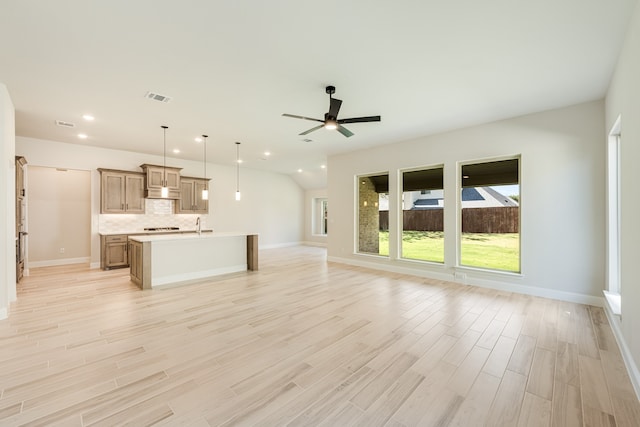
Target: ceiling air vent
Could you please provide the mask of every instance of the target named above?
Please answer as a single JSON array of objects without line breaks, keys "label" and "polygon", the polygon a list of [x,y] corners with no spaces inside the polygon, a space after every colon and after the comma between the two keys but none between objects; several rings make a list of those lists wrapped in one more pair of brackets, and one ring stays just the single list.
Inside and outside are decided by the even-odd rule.
[{"label": "ceiling air vent", "polygon": [[73,123],[67,122],[60,120],[56,120],[55,122],[57,126],[72,128],[75,128],[75,124]]},{"label": "ceiling air vent", "polygon": [[165,103],[167,103],[172,100],[170,99],[172,98],[163,95],[151,92],[147,92],[145,95],[146,98],[149,99]]},{"label": "ceiling air vent", "polygon": [[308,142],[306,143],[310,142],[313,142],[313,140],[311,139],[305,138],[301,140],[304,142]]}]

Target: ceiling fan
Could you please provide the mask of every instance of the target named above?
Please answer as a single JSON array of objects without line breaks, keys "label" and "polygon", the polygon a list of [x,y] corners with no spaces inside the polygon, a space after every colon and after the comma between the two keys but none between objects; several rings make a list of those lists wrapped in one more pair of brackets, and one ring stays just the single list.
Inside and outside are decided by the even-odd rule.
[{"label": "ceiling fan", "polygon": [[300,135],[306,135],[323,127],[330,130],[335,129],[347,138],[355,135],[341,124],[369,122],[379,122],[382,118],[379,116],[374,116],[340,119],[337,118],[342,102],[343,101],[332,97],[335,92],[335,86],[327,86],[325,90],[328,95],[329,93],[330,104],[329,111],[324,116],[324,120],[289,114],[282,114],[282,116],[318,122],[323,123],[299,134]]}]

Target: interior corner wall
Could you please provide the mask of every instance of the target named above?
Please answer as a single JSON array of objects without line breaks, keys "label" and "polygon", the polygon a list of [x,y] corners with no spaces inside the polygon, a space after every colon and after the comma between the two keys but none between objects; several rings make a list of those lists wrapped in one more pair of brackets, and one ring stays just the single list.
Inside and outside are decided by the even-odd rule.
[{"label": "interior corner wall", "polygon": [[[502,273],[464,267],[465,283],[554,298],[601,305],[605,266],[605,151],[604,102],[600,100],[397,143],[333,156],[329,158],[328,192],[331,196],[328,247],[329,260],[447,280],[456,281],[458,246],[456,229],[459,222],[458,201],[459,163],[517,155],[521,155],[521,274]],[[390,210],[390,257],[354,253],[356,233],[354,177],[389,170],[389,206],[400,206],[401,182],[398,178],[400,170],[444,164],[445,232],[445,264],[411,262],[397,258],[398,238],[397,214]]]},{"label": "interior corner wall", "polygon": [[[259,248],[265,248],[298,244],[303,240],[304,202],[304,190],[288,175],[256,170],[245,167],[240,169],[242,198],[240,202],[235,202],[236,178],[236,167],[210,163],[206,169],[211,180],[210,189],[209,212],[205,226],[216,231],[250,232],[259,234]],[[100,209],[100,175],[96,168],[106,168],[141,172],[140,165],[145,163],[154,164],[163,164],[163,157],[133,152],[100,148],[18,136],[15,142],[16,153],[25,157],[29,165],[91,171],[91,265],[99,265],[100,257],[99,221]],[[181,173],[186,176],[199,176],[202,172],[202,162],[167,157],[167,166],[182,168]]]},{"label": "interior corner wall", "polygon": [[618,116],[621,116],[620,161],[619,167],[620,201],[620,238],[619,247],[621,308],[622,316],[618,318],[611,318],[619,342],[636,388],[636,393],[640,396],[640,334],[640,295],[638,255],[638,243],[640,239],[640,222],[637,217],[640,210],[640,198],[638,194],[638,184],[640,180],[640,169],[637,164],[640,159],[640,76],[640,6],[639,3],[631,17],[625,39],[606,98],[606,132],[611,129]]},{"label": "interior corner wall", "polygon": [[8,316],[10,303],[16,299],[16,267],[15,226],[15,110],[8,91],[5,85],[0,82],[0,186],[2,190],[0,198],[0,320]]},{"label": "interior corner wall", "polygon": [[[306,244],[318,246],[326,246],[327,236],[314,233],[315,222],[317,219],[314,205],[314,201],[319,198],[327,198],[327,193],[326,189],[316,189],[312,190],[306,190],[305,193],[304,209],[305,213],[304,230],[304,240]],[[329,202],[328,208],[329,216],[330,214],[331,206]]]}]

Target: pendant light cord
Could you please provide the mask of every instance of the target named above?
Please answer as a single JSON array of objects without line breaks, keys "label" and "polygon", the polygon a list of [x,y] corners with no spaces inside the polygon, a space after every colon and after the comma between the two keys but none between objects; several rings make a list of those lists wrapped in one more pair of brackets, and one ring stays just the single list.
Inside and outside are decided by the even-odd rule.
[{"label": "pendant light cord", "polygon": [[236,142],[237,152],[237,157],[236,161],[237,169],[237,192],[239,192],[239,163],[240,165],[239,158],[239,148],[240,142]]},{"label": "pendant light cord", "polygon": [[168,186],[166,184],[166,131],[169,127],[162,125],[164,126],[160,126],[163,128],[163,181],[162,186],[164,187]]},{"label": "pendant light cord", "polygon": [[203,162],[204,170],[204,174],[203,178],[205,179],[205,189],[208,189],[207,180],[206,182],[207,174],[206,164],[207,156],[207,145],[206,147],[208,135],[202,135],[202,136],[204,140],[203,142],[204,146],[204,155]]}]

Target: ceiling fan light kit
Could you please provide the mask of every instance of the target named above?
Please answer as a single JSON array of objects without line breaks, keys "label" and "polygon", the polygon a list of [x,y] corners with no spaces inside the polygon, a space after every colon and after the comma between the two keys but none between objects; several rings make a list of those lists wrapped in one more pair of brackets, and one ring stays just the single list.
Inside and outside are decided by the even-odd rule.
[{"label": "ceiling fan light kit", "polygon": [[324,120],[302,116],[283,113],[282,116],[312,121],[319,122],[322,124],[298,134],[301,135],[306,135],[323,127],[329,130],[336,130],[346,137],[350,137],[355,135],[341,124],[350,123],[379,122],[382,118],[379,116],[373,116],[361,117],[342,119],[338,119],[338,114],[343,100],[337,99],[332,97],[336,90],[334,86],[326,86],[325,91],[329,96],[330,103],[329,110],[324,116]]}]

